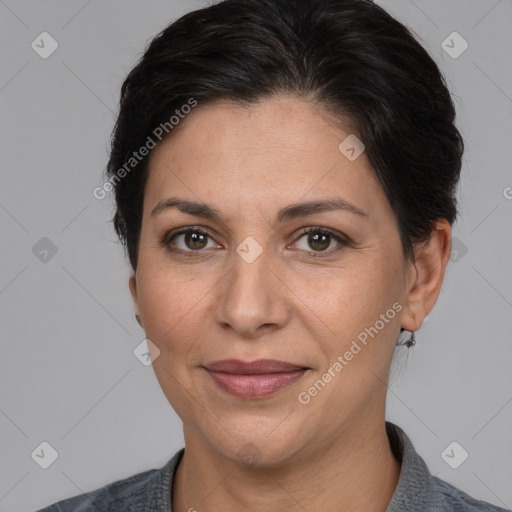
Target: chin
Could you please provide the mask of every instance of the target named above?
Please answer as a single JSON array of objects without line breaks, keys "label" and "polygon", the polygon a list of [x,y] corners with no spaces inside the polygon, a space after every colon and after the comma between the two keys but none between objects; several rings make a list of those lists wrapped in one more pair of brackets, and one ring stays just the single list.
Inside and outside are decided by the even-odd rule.
[{"label": "chin", "polygon": [[209,443],[219,454],[240,464],[249,467],[271,468],[282,464],[289,460],[293,455],[301,450],[302,442],[299,429],[294,429],[292,425],[283,428],[282,418],[277,419],[273,418],[266,421],[258,421],[252,420],[243,428],[230,429],[226,424],[221,431],[223,435],[220,439],[209,436]]}]

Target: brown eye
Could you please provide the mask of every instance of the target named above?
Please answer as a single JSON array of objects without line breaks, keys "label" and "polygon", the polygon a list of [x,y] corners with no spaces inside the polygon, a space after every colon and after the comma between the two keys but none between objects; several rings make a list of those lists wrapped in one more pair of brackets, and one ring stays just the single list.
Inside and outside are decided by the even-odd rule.
[{"label": "brown eye", "polygon": [[[172,232],[165,236],[161,244],[173,252],[182,253],[205,252],[201,250],[208,248],[208,241],[212,239],[207,233],[200,229],[196,228],[187,228],[176,232]],[[215,243],[214,246],[209,247],[216,247]]]},{"label": "brown eye", "polygon": [[[306,238],[306,247],[302,247],[301,249],[309,252],[313,257],[320,256],[329,255],[336,251],[341,249],[349,244],[348,240],[347,240],[339,234],[326,228],[309,228],[304,231],[299,239]],[[328,250],[332,244],[334,240],[337,245],[334,249]],[[313,253],[319,253],[318,255]]]},{"label": "brown eye", "polygon": [[322,251],[326,250],[329,246],[331,241],[331,236],[328,234],[318,233],[308,234],[308,243],[314,250],[318,250]]},{"label": "brown eye", "polygon": [[203,249],[206,245],[208,235],[202,234],[204,233],[194,232],[191,231],[184,234],[183,233],[185,245],[189,248],[193,250]]}]

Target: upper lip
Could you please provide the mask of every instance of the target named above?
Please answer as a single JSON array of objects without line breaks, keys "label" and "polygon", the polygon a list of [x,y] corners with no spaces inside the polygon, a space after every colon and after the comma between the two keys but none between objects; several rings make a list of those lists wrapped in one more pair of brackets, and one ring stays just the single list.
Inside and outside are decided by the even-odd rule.
[{"label": "upper lip", "polygon": [[305,367],[282,361],[270,359],[262,359],[249,362],[245,362],[237,359],[226,359],[209,363],[203,366],[208,370],[232,374],[237,374],[241,375],[246,374],[263,374],[289,372],[305,369],[307,368]]}]

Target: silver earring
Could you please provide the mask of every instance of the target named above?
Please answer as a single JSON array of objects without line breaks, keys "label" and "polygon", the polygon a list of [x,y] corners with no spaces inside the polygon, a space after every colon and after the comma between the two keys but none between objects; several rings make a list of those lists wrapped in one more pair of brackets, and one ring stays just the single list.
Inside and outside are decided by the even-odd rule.
[{"label": "silver earring", "polygon": [[416,344],[415,337],[415,331],[411,332],[411,335],[407,341],[403,342],[397,342],[396,346],[407,346],[407,348],[411,348],[410,347],[415,345]]}]

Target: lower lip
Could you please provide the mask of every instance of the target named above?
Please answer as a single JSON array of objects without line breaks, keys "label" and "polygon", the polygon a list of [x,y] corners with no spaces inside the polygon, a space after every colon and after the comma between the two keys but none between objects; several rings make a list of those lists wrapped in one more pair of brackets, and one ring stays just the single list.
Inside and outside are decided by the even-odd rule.
[{"label": "lower lip", "polygon": [[291,372],[245,375],[231,374],[213,371],[206,369],[206,370],[218,386],[225,391],[235,396],[243,398],[261,398],[272,394],[292,384],[301,378],[308,369],[303,369]]}]

